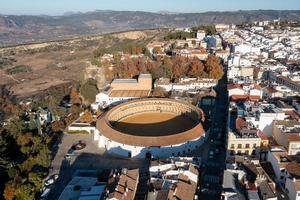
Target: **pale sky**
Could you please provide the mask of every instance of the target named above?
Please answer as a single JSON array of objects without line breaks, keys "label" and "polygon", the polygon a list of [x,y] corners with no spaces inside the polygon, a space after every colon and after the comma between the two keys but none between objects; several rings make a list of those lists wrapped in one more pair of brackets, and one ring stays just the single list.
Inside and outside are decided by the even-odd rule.
[{"label": "pale sky", "polygon": [[85,12],[99,10],[119,10],[142,11],[147,11],[154,12],[161,11],[184,12],[194,12],[217,11],[255,10],[259,9],[282,10],[300,10],[300,0],[151,0],[147,1],[141,0],[0,0],[0,14],[12,14],[21,15],[19,14],[34,15],[44,14],[49,15],[60,15],[68,11],[78,12],[76,11]]}]

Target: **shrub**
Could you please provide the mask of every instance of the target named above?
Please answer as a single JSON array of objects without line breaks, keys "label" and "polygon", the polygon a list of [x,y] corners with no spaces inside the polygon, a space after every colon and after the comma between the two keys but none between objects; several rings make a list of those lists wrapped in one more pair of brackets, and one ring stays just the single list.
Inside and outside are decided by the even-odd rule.
[{"label": "shrub", "polygon": [[32,70],[30,66],[24,65],[18,65],[14,67],[6,70],[6,73],[10,75],[13,75],[18,73],[27,72],[31,72]]},{"label": "shrub", "polygon": [[80,131],[82,130],[79,130],[75,131],[67,131],[68,134],[89,134],[89,132],[84,130]]},{"label": "shrub", "polygon": [[80,94],[82,95],[84,99],[90,103],[93,103],[95,100],[95,98],[99,91],[98,90],[96,83],[96,81],[92,79],[88,79],[84,84],[83,83],[80,89]]}]

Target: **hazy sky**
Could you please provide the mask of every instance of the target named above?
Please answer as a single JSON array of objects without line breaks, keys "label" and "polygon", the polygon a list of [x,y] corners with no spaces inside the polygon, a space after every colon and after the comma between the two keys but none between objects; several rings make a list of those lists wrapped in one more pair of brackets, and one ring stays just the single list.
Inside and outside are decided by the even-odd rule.
[{"label": "hazy sky", "polygon": [[246,10],[264,9],[285,10],[285,9],[292,10],[300,10],[300,0],[146,0],[148,1],[142,0],[0,0],[0,14],[31,14],[35,15],[38,14],[59,15],[69,11],[79,11],[84,12],[98,10],[130,10],[149,11],[153,12],[162,11],[185,12],[223,11]]}]

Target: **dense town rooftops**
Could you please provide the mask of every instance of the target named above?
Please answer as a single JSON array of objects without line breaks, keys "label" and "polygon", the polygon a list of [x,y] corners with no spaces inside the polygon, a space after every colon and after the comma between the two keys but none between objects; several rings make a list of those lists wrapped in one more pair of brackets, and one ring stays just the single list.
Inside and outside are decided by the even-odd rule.
[{"label": "dense town rooftops", "polygon": [[277,197],[275,193],[274,194],[273,190],[267,181],[262,181],[259,186],[259,188],[261,195],[264,199],[270,199],[275,198]]},{"label": "dense town rooftops", "polygon": [[300,168],[299,164],[295,161],[293,161],[289,163],[286,167],[286,168],[289,173],[293,178],[300,179]]},{"label": "dense town rooftops", "polygon": [[282,131],[287,134],[290,133],[298,134],[299,136],[300,132],[300,123],[299,121],[289,120],[291,121],[285,120],[277,120],[276,122],[275,120],[275,125]]},{"label": "dense town rooftops", "polygon": [[120,174],[115,172],[116,173],[112,174],[108,181],[108,191],[109,189],[108,199],[115,199],[132,200],[135,198],[136,190],[137,192],[137,187],[139,180],[139,169],[127,170],[129,169],[123,168]]}]

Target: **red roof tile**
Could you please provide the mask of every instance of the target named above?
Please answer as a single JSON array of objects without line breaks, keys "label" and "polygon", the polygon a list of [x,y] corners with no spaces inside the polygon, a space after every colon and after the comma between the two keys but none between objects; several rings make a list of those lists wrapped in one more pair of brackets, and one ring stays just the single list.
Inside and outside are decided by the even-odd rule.
[{"label": "red roof tile", "polygon": [[268,140],[268,138],[263,132],[259,130],[258,132],[258,136],[263,140]]}]

